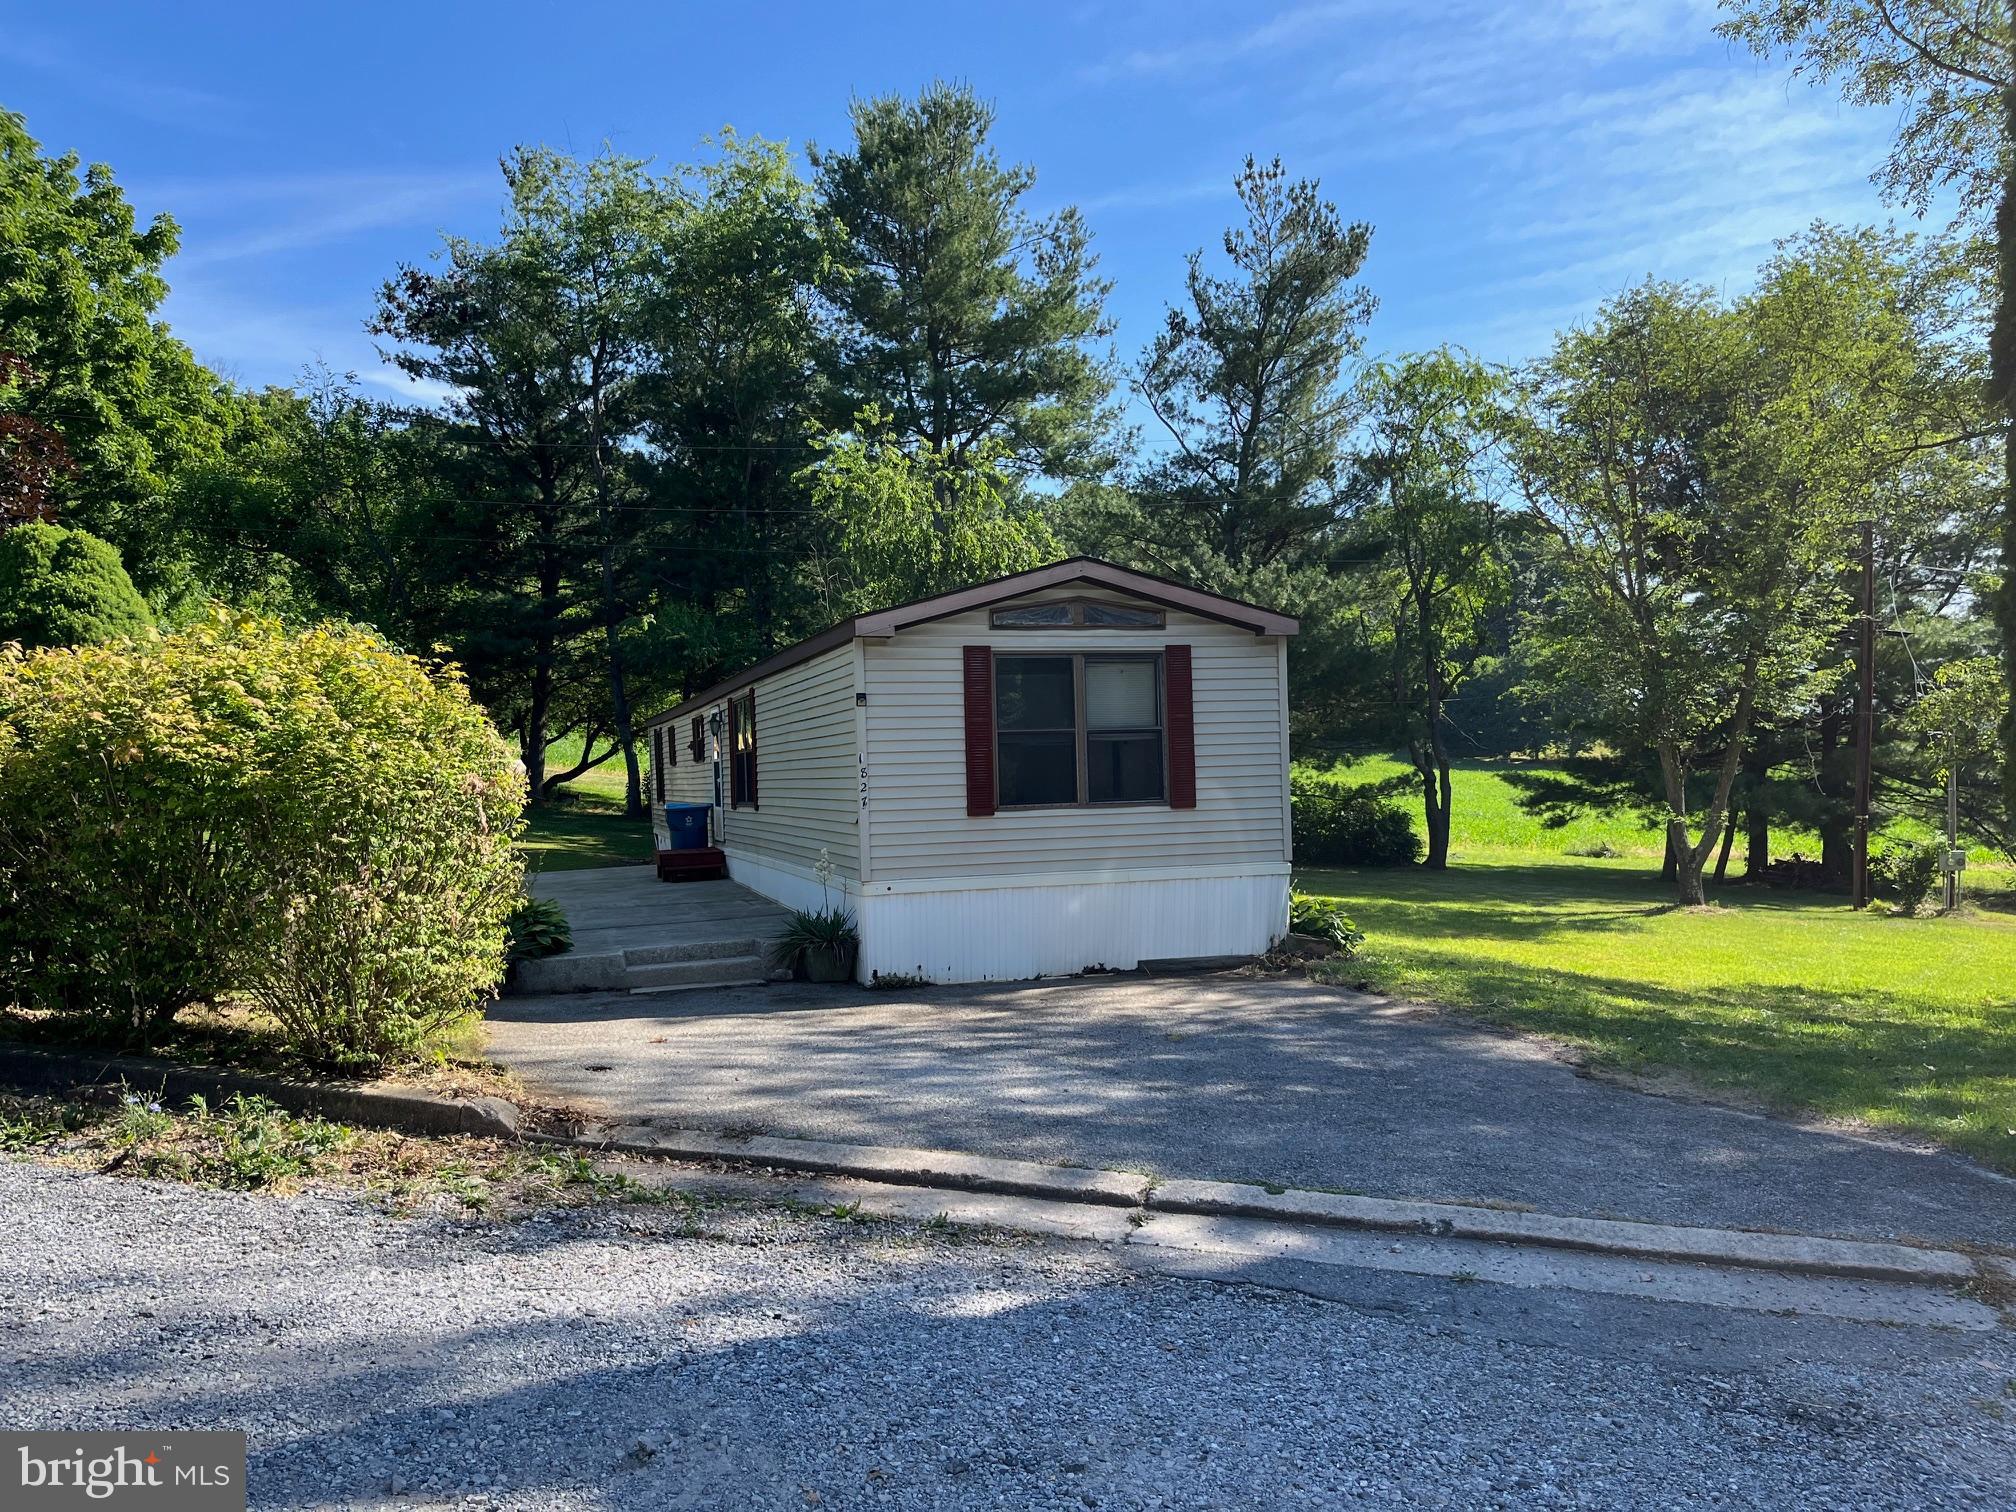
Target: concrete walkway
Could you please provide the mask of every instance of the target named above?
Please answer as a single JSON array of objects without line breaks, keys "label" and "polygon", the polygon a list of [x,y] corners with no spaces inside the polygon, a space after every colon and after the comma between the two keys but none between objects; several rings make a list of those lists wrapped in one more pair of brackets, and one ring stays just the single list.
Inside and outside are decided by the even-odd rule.
[{"label": "concrete walkway", "polygon": [[490,1050],[537,1092],[579,1107],[688,1125],[872,1145],[918,1146],[1035,1161],[1430,1200],[1514,1203],[1565,1215],[1866,1238],[2016,1245],[2016,1184],[1965,1161],[1700,1102],[1653,1096],[1577,1072],[1542,1044],[1450,1016],[1308,983],[1229,977],[1165,980],[1119,977],[1032,985],[889,992],[798,984],[652,1000],[604,995],[507,999],[491,1014]]},{"label": "concrete walkway", "polygon": [[764,980],[768,971],[763,955],[790,916],[785,908],[729,880],[660,883],[653,867],[647,864],[540,873],[532,878],[534,895],[558,903],[569,917],[574,947],[567,953],[521,964],[514,990],[519,995],[590,991],[654,992],[734,985]]}]

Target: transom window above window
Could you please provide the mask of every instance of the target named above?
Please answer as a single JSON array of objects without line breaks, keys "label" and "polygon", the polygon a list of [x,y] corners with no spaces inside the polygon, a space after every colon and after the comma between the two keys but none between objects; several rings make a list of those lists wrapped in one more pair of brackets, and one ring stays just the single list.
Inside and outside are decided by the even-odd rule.
[{"label": "transom window above window", "polygon": [[1114,654],[996,655],[995,660],[996,766],[1000,807],[1150,803],[1166,801],[1162,657],[1158,654]]},{"label": "transom window above window", "polygon": [[996,608],[991,614],[991,626],[1002,629],[1085,628],[1162,628],[1166,620],[1162,610],[1149,607],[1093,600],[1074,599]]}]

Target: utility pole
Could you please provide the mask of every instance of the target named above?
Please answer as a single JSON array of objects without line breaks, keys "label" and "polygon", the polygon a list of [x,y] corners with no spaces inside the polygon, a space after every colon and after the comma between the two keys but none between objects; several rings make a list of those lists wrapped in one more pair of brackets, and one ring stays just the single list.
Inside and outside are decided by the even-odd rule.
[{"label": "utility pole", "polygon": [[1874,521],[1864,520],[1861,525],[1861,607],[1857,653],[1859,676],[1856,728],[1855,831],[1852,894],[1852,907],[1862,909],[1871,903],[1869,852],[1874,725],[1875,595]]}]

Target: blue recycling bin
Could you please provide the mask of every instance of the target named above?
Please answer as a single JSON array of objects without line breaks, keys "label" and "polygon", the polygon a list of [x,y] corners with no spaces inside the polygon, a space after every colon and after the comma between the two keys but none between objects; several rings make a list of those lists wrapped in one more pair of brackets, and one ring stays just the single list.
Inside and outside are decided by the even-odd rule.
[{"label": "blue recycling bin", "polygon": [[708,843],[708,823],[709,805],[693,803],[667,802],[664,807],[672,849],[684,850],[705,848]]}]

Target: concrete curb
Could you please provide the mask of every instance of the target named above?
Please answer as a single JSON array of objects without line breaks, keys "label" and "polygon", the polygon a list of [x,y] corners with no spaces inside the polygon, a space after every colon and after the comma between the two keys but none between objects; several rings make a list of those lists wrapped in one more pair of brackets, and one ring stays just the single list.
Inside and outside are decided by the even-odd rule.
[{"label": "concrete curb", "polygon": [[54,1091],[122,1084],[140,1092],[179,1099],[197,1093],[211,1099],[236,1093],[263,1096],[286,1109],[351,1123],[431,1134],[470,1134],[512,1139],[520,1136],[518,1108],[503,1099],[485,1096],[461,1099],[374,1083],[306,1081],[134,1057],[91,1055],[0,1044],[0,1082],[25,1090]]},{"label": "concrete curb", "polygon": [[1952,1250],[1918,1248],[1902,1244],[1663,1225],[1292,1190],[1280,1192],[1233,1183],[1181,1180],[1159,1184],[1147,1197],[1150,1210],[1319,1224],[1573,1249],[1648,1260],[1682,1261],[1919,1284],[1952,1285],[1977,1279],[1983,1274],[1971,1257]]},{"label": "concrete curb", "polygon": [[1567,1249],[1647,1261],[1677,1262],[1945,1287],[1983,1281],[2006,1285],[2016,1278],[2016,1259],[1895,1243],[1616,1221],[1199,1180],[1156,1181],[1142,1173],[1051,1165],[948,1151],[755,1136],[743,1137],[641,1123],[589,1125],[572,1137],[524,1131],[517,1107],[498,1097],[453,1098],[380,1084],[302,1081],[132,1057],[98,1056],[0,1044],[0,1082],[31,1091],[117,1085],[166,1096],[256,1094],[292,1110],[356,1123],[433,1134],[473,1134],[672,1159],[760,1166],[906,1186],[1044,1199],[1112,1210],[1236,1218]]},{"label": "concrete curb", "polygon": [[1166,1213],[1238,1218],[1558,1248],[1646,1261],[1689,1262],[1728,1267],[1948,1287],[2010,1275],[2011,1262],[1942,1248],[1921,1248],[1904,1244],[1605,1220],[1451,1204],[1373,1198],[1211,1181],[1159,1181],[1130,1172],[1054,1166],[951,1152],[757,1136],[741,1137],[634,1123],[596,1126],[556,1141],[621,1153],[761,1166],[908,1186],[944,1188]]},{"label": "concrete curb", "polygon": [[1115,1207],[1144,1208],[1151,1181],[1147,1176],[1133,1173],[1046,1165],[936,1150],[866,1146],[760,1136],[740,1138],[692,1130],[633,1124],[605,1126],[568,1141],[610,1151],[689,1160],[755,1164],[820,1174],[850,1176],[896,1184],[1037,1197]]}]

